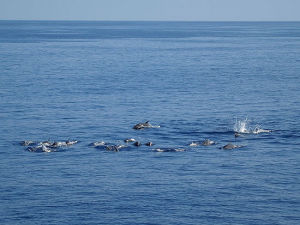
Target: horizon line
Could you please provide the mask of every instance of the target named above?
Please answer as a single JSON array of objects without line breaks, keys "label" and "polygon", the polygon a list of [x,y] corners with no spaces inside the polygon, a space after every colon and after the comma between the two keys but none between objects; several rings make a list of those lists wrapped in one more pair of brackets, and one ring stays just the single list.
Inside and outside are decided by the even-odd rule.
[{"label": "horizon line", "polygon": [[29,21],[27,22],[37,21],[44,22],[42,21],[49,22],[75,22],[300,22],[300,20],[98,20],[74,19],[62,19],[64,20],[58,19],[0,19],[0,21]]}]

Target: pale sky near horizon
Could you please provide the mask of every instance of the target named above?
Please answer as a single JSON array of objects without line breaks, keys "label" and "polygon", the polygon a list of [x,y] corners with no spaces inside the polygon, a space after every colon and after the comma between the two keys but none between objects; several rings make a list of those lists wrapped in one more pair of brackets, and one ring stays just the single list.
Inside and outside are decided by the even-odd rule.
[{"label": "pale sky near horizon", "polygon": [[132,20],[185,21],[300,21],[300,0],[0,0],[0,20]]}]

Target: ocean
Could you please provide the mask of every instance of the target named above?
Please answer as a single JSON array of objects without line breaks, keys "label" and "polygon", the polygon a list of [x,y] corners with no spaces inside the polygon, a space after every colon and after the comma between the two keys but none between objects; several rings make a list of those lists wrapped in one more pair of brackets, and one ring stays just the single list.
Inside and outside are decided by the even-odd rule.
[{"label": "ocean", "polygon": [[[174,225],[215,224],[300,224],[300,22],[118,22],[102,21],[0,21],[0,223],[8,225],[27,224],[126,224],[131,225],[170,224]],[[55,148],[48,152],[32,151],[19,143],[29,139],[35,142],[77,140],[77,144]],[[103,141],[112,145],[127,145],[118,151],[110,151],[105,147],[94,147],[89,145],[97,141]],[[154,127],[137,130],[133,129],[133,125],[149,121]],[[207,138],[216,143],[210,146],[190,146],[191,142],[200,143]],[[142,144],[138,147],[123,141],[128,138],[134,138]],[[228,143],[243,147],[227,150],[221,148]],[[154,146],[145,146],[146,142],[153,142]]]}]

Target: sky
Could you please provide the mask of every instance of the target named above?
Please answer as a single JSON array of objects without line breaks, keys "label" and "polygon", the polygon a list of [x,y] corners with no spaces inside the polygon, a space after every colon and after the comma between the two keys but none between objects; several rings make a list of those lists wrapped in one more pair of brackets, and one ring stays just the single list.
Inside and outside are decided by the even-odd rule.
[{"label": "sky", "polygon": [[300,0],[0,0],[0,20],[122,20],[143,20],[166,21],[300,21]]}]

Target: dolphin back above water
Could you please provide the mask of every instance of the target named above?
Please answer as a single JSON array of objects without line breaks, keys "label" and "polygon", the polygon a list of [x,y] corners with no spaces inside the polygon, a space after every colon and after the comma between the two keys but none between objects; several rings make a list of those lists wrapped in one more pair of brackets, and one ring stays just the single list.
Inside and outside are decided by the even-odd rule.
[{"label": "dolphin back above water", "polygon": [[149,121],[144,122],[146,123],[139,123],[134,126],[133,129],[140,130],[138,129],[150,128],[151,127],[151,123],[150,125]]},{"label": "dolphin back above water", "polygon": [[36,144],[32,141],[30,140],[24,140],[26,141],[22,141],[21,140],[20,145],[24,146],[28,146]]},{"label": "dolphin back above water", "polygon": [[201,144],[204,146],[208,146],[216,144],[215,143],[215,142],[209,139],[204,140]]},{"label": "dolphin back above water", "polygon": [[155,126],[151,125],[149,121],[144,122],[146,123],[139,123],[137,124],[132,128],[138,130],[146,128],[158,128],[161,126]]},{"label": "dolphin back above water", "polygon": [[268,133],[272,132],[272,130],[257,128],[255,128],[252,133],[255,134],[264,133]]},{"label": "dolphin back above water", "polygon": [[153,150],[156,152],[181,152],[185,151],[185,149],[179,148],[157,148]]},{"label": "dolphin back above water", "polygon": [[227,150],[231,150],[232,149],[244,147],[245,146],[240,145],[236,145],[231,143],[228,143],[228,144],[222,147],[221,149]]}]

